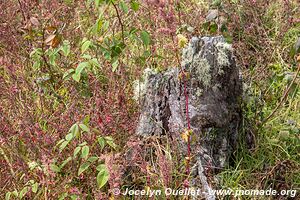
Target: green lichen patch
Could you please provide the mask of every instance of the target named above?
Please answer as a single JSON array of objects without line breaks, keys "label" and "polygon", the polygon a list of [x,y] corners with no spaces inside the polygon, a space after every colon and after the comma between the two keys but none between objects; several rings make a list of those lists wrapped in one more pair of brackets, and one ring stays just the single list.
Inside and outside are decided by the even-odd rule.
[{"label": "green lichen patch", "polygon": [[232,50],[232,46],[230,44],[222,42],[220,42],[216,44],[217,52],[217,63],[219,68],[218,69],[218,74],[222,75],[223,73],[224,75],[224,67],[226,67],[230,66],[230,63],[228,55],[234,50]]},{"label": "green lichen patch", "polygon": [[195,70],[195,74],[198,80],[202,83],[204,87],[209,87],[211,84],[211,67],[209,63],[206,58],[201,58],[199,54],[195,56],[192,64],[192,68],[196,69]]},{"label": "green lichen patch", "polygon": [[136,102],[137,101],[142,97],[145,96],[147,87],[149,81],[149,77],[152,75],[158,74],[157,73],[157,72],[149,68],[146,68],[143,73],[142,80],[137,80],[133,81],[133,98]]}]

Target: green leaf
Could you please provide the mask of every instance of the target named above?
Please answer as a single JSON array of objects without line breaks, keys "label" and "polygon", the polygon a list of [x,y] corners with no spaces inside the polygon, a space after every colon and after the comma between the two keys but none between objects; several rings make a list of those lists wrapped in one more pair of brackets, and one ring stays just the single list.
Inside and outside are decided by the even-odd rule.
[{"label": "green leaf", "polygon": [[106,29],[108,29],[110,24],[109,25],[109,20],[106,20],[103,25],[102,28],[102,29],[104,32],[108,30]]},{"label": "green leaf", "polygon": [[29,189],[27,186],[25,187],[20,191],[19,195],[19,199],[22,199],[27,193]]},{"label": "green leaf", "polygon": [[74,194],[70,196],[71,200],[75,200],[79,199],[77,195]]},{"label": "green leaf", "polygon": [[80,133],[79,128],[77,123],[76,123],[71,127],[70,131],[73,135],[74,136],[78,138],[80,135]]},{"label": "green leaf", "polygon": [[53,172],[59,173],[61,171],[60,167],[56,166],[58,165],[52,164],[51,163],[50,168]]},{"label": "green leaf", "polygon": [[87,162],[86,162],[84,163],[80,166],[80,167],[78,171],[78,176],[86,170],[88,169],[91,163]]},{"label": "green leaf", "polygon": [[64,139],[62,139],[58,141],[56,145],[57,146],[58,146],[66,140]]},{"label": "green leaf", "polygon": [[96,58],[92,58],[94,59],[89,60],[89,63],[93,66],[100,67],[100,65],[97,59]]},{"label": "green leaf", "polygon": [[104,148],[105,146],[105,139],[103,137],[99,137],[98,140],[98,142],[101,148],[101,152]]},{"label": "green leaf", "polygon": [[69,143],[69,141],[65,141],[60,145],[59,150],[61,153]]},{"label": "green leaf", "polygon": [[105,136],[105,138],[104,136],[105,140],[109,141],[113,141],[114,139],[110,136]]},{"label": "green leaf", "polygon": [[90,116],[88,115],[86,116],[84,116],[86,117],[82,120],[83,124],[89,124],[90,120]]},{"label": "green leaf", "polygon": [[37,192],[38,188],[38,183],[33,183],[35,184],[32,184],[31,188],[32,186],[32,192],[35,193]]},{"label": "green leaf", "polygon": [[17,190],[13,190],[15,191],[11,193],[16,197],[18,197],[18,191]]},{"label": "green leaf", "polygon": [[82,152],[81,156],[83,159],[87,159],[87,158],[89,154],[89,147],[88,146],[84,146],[83,148],[82,146]]},{"label": "green leaf", "polygon": [[67,159],[63,161],[64,162],[60,165],[60,169],[62,169],[68,162],[72,160],[72,157],[68,157]]},{"label": "green leaf", "polygon": [[115,150],[116,150],[117,146],[113,141],[107,141],[107,144]]},{"label": "green leaf", "polygon": [[126,14],[128,13],[128,7],[124,1],[120,1],[119,5],[120,5],[121,10]]},{"label": "green leaf", "polygon": [[130,4],[132,9],[132,10],[137,11],[139,8],[139,3],[133,0],[132,0]]},{"label": "green leaf", "polygon": [[117,61],[113,62],[112,65],[112,72],[115,72],[117,69],[119,65],[118,59]]},{"label": "green leaf", "polygon": [[81,49],[82,54],[89,49],[89,48],[92,43],[91,41],[87,40],[82,44]]},{"label": "green leaf", "polygon": [[64,74],[62,78],[65,79],[69,77],[69,76],[75,72],[75,70],[74,69],[71,69],[67,70]]},{"label": "green leaf", "polygon": [[73,80],[75,80],[77,82],[81,81],[80,80],[81,74],[73,74],[72,76]]},{"label": "green leaf", "polygon": [[97,170],[99,171],[97,175],[97,184],[99,188],[101,188],[106,184],[109,179],[109,173],[105,165],[103,164],[97,166]]},{"label": "green leaf", "polygon": [[81,75],[82,71],[87,67],[89,66],[89,63],[87,62],[83,62],[79,63],[75,71],[75,75],[74,73],[72,77],[75,81],[79,82]]},{"label": "green leaf", "polygon": [[218,25],[215,23],[214,23],[210,25],[209,30],[210,28],[210,33],[216,33],[218,29]]},{"label": "green leaf", "polygon": [[80,125],[79,123],[79,126],[83,132],[90,132],[90,130],[86,125],[81,123]]},{"label": "green leaf", "polygon": [[90,161],[91,163],[96,161],[97,159],[98,161],[98,157],[94,156],[90,157],[88,159],[89,163]]},{"label": "green leaf", "polygon": [[80,151],[81,149],[81,147],[77,146],[79,147],[76,147],[74,151],[73,155],[75,158]]},{"label": "green leaf", "polygon": [[10,200],[11,194],[11,192],[7,192],[5,196],[5,200]]},{"label": "green leaf", "polygon": [[98,7],[99,7],[100,4],[100,0],[95,0],[95,6]]},{"label": "green leaf", "polygon": [[114,142],[112,137],[108,136],[106,136],[105,139],[107,144],[115,150],[116,150],[117,146]]},{"label": "green leaf", "polygon": [[64,193],[59,196],[59,200],[64,200],[68,195],[68,193]]},{"label": "green leaf", "polygon": [[39,166],[40,165],[36,162],[34,161],[30,161],[32,162],[28,162],[28,166],[31,171],[35,169],[35,168]]},{"label": "green leaf", "polygon": [[82,142],[84,143],[79,144],[80,147],[87,145],[87,142]]},{"label": "green leaf", "polygon": [[92,58],[92,56],[88,54],[83,54],[81,57],[85,59],[89,59],[88,60]]},{"label": "green leaf", "polygon": [[140,35],[141,39],[146,47],[147,46],[150,44],[150,36],[148,32],[144,31],[142,31]]},{"label": "green leaf", "polygon": [[61,48],[62,53],[63,51],[64,56],[68,56],[70,52],[70,42],[66,40],[66,41],[63,42],[63,46]]},{"label": "green leaf", "polygon": [[71,141],[74,137],[75,136],[71,133],[70,133],[66,135],[65,138],[67,141]]}]

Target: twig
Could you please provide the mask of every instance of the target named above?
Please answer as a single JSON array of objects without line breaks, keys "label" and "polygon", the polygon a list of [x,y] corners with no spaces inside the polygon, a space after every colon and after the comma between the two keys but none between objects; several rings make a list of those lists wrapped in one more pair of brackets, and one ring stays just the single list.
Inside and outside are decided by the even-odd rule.
[{"label": "twig", "polygon": [[122,38],[123,43],[125,44],[124,31],[124,26],[121,19],[117,6],[112,2],[112,4],[114,7],[116,11],[118,20],[121,26]]},{"label": "twig", "polygon": [[23,7],[20,0],[18,0],[19,7],[21,11],[24,22],[26,23],[26,17],[24,12]]},{"label": "twig", "polygon": [[14,173],[13,167],[5,153],[3,149],[0,147],[0,156],[1,154],[4,158],[4,159],[7,163],[10,169],[10,170],[12,177],[15,177],[15,171]]}]

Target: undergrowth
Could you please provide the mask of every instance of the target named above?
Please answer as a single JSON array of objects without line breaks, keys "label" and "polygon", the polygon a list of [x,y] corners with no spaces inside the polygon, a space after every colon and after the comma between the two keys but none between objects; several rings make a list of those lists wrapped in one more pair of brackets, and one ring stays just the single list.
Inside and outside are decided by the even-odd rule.
[{"label": "undergrowth", "polygon": [[[239,147],[234,154],[233,162],[216,175],[215,188],[248,189],[296,189],[298,193],[295,199],[300,198],[300,93],[299,88],[300,80],[296,70],[300,67],[300,61],[296,59],[299,50],[300,24],[300,5],[298,1],[275,0],[271,1],[255,0],[175,1],[153,0],[135,1],[110,0],[80,1],[75,0],[53,1],[8,0],[0,2],[0,174],[0,199],[116,199],[121,197],[113,194],[113,188],[158,189],[183,187],[186,180],[184,156],[178,149],[176,141],[166,138],[161,139],[151,138],[146,141],[139,140],[134,134],[140,107],[133,97],[135,81],[141,78],[144,69],[149,68],[159,72],[180,63],[181,48],[191,36],[222,35],[233,45],[243,77],[243,118],[240,133],[251,138],[251,145],[241,141]],[[219,11],[214,15],[206,15],[213,10]],[[253,199],[243,195],[240,199]],[[129,161],[124,155],[130,156]]]}]

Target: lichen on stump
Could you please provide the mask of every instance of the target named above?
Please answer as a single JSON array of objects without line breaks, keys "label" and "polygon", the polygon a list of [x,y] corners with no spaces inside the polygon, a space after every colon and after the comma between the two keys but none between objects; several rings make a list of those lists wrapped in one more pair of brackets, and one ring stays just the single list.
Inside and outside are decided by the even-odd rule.
[{"label": "lichen on stump", "polygon": [[[192,181],[194,185],[201,184],[205,191],[210,190],[205,185],[205,169],[209,167],[213,169],[221,169],[225,164],[235,144],[238,134],[237,128],[239,120],[240,108],[240,99],[242,94],[241,83],[232,48],[230,44],[226,43],[222,36],[216,37],[193,37],[187,47],[183,49],[181,66],[186,75],[186,88],[188,95],[188,113],[195,141],[192,145],[193,155],[195,154],[193,176],[195,177]],[[182,140],[179,136],[187,127],[186,106],[186,98],[184,94],[184,85],[181,68],[174,67],[160,73],[147,69],[144,78],[144,82],[137,84],[139,87],[136,91],[136,95],[140,94],[139,99],[141,106],[141,112],[136,132],[139,135],[146,136],[159,135],[165,135]],[[183,156],[186,151],[186,144],[180,140]],[[206,199],[214,199],[208,195]]]}]

